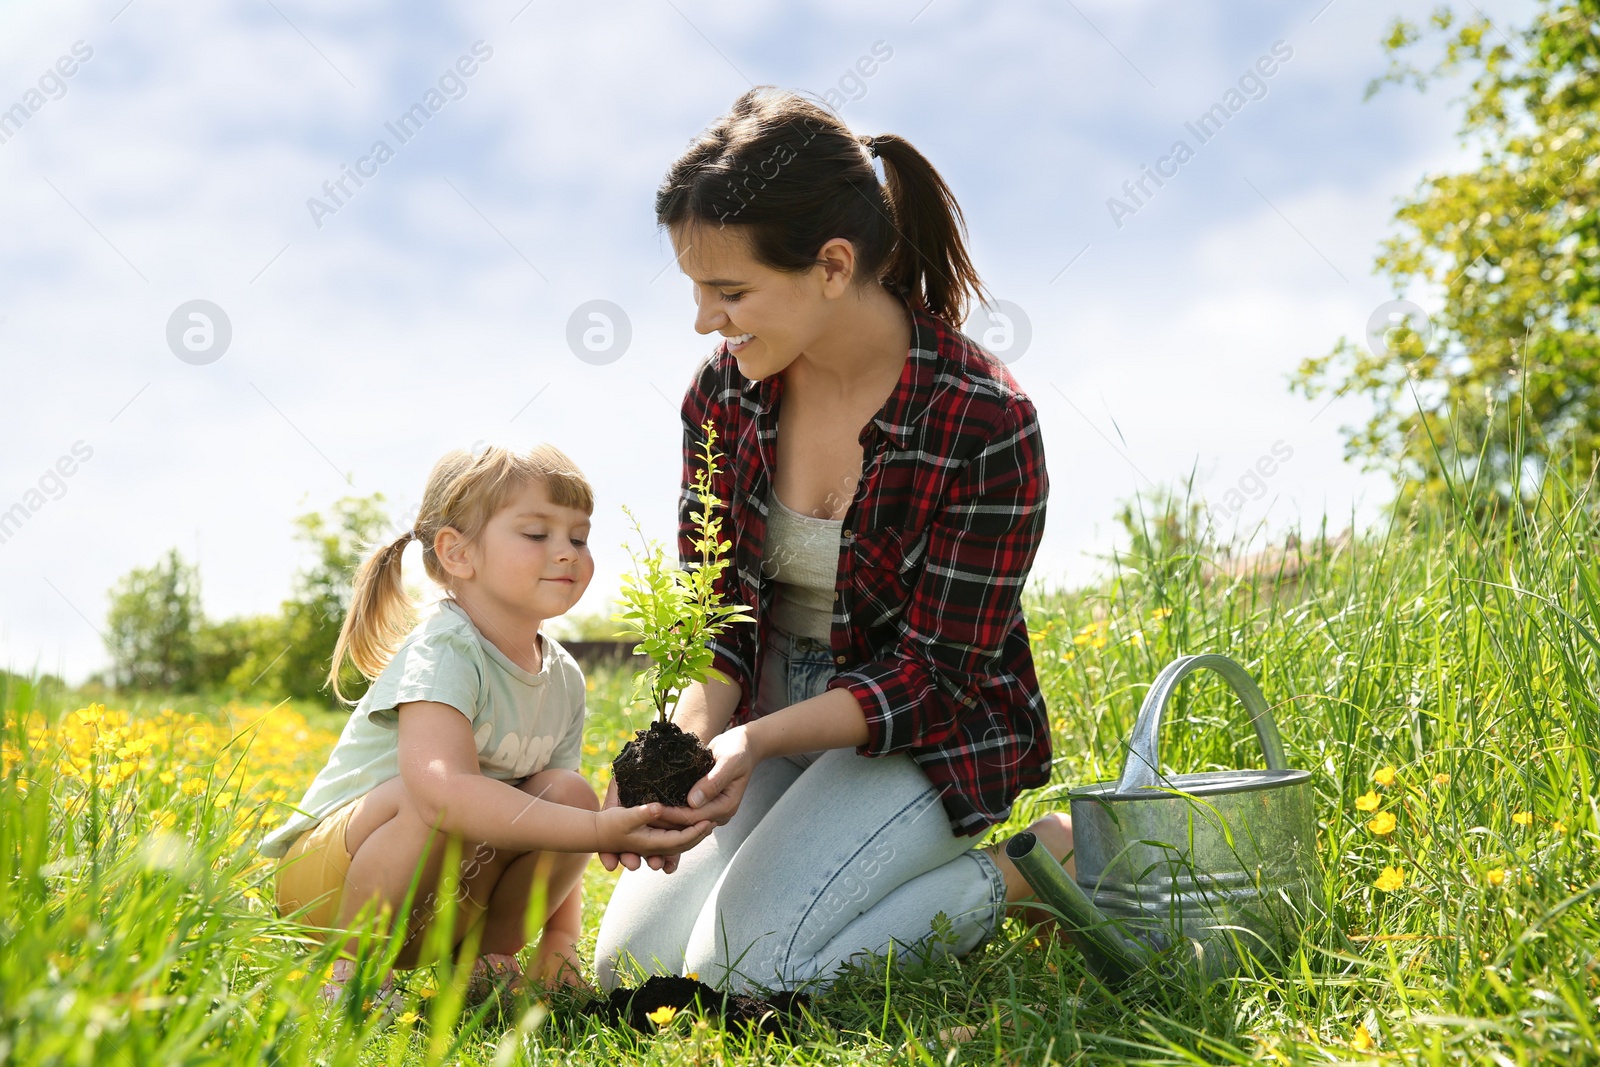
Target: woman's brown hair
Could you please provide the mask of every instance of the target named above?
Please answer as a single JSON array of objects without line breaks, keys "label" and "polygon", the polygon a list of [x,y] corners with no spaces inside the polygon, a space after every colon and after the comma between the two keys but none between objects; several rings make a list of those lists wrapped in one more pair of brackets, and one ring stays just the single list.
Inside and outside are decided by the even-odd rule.
[{"label": "woman's brown hair", "polygon": [[[757,260],[779,271],[802,272],[813,268],[822,245],[832,238],[846,238],[853,244],[862,277],[877,280],[951,324],[964,322],[971,297],[987,303],[987,296],[965,247],[965,220],[952,192],[929,161],[905,139],[891,134],[857,137],[831,112],[793,92],[763,85],[742,93],[728,113],[703,132],[669,170],[656,196],[657,223],[670,229],[686,223],[745,226]],[[882,159],[886,182],[879,183],[870,156]]]},{"label": "woman's brown hair", "polygon": [[339,687],[339,673],[346,657],[370,680],[382,671],[417,621],[417,604],[405,590],[402,581],[402,559],[407,543],[414,538],[422,543],[424,568],[429,578],[450,591],[450,576],[435,555],[436,535],[446,527],[455,528],[468,542],[477,539],[492,516],[512,502],[513,495],[529,483],[541,484],[553,505],[593,513],[593,488],[570,458],[554,445],[541,444],[524,453],[493,445],[478,453],[455,449],[438,460],[429,475],[414,527],[372,553],[357,570],[351,603],[333,653],[329,679],[336,698],[348,704]]}]

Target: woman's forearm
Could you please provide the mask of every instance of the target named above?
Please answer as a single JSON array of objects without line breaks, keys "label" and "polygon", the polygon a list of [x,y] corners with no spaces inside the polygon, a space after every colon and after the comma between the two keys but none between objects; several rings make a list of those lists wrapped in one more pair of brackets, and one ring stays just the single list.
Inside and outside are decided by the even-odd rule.
[{"label": "woman's forearm", "polygon": [[751,721],[745,728],[755,752],[762,759],[820,750],[855,747],[867,742],[869,735],[865,715],[855,697],[843,688],[828,691]]},{"label": "woman's forearm", "polygon": [[707,742],[725,729],[742,696],[742,689],[738,683],[726,679],[718,673],[713,673],[709,681],[692,683],[680,696],[673,720],[681,729],[693,733],[703,742]]}]

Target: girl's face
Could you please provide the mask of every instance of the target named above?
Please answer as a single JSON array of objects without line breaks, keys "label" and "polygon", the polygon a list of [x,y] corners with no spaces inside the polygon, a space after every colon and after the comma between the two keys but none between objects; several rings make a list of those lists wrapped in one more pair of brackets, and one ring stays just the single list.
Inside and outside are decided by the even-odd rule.
[{"label": "girl's face", "polygon": [[593,576],[594,562],[587,543],[591,516],[578,509],[552,505],[542,484],[528,483],[487,522],[477,542],[461,545],[462,559],[469,565],[470,576],[459,575],[476,587],[471,592],[494,599],[507,610],[541,620],[557,617],[571,609],[579,600]]},{"label": "girl's face", "polygon": [[[746,379],[759,380],[781,372],[827,331],[834,308],[829,297],[849,284],[850,262],[843,271],[819,265],[802,274],[782,272],[762,264],[753,256],[743,226],[702,223],[672,228],[671,237],[681,270],[692,280],[697,311],[694,329],[701,334],[717,333],[728,339],[728,349]],[[823,259],[835,243],[828,242]]]}]

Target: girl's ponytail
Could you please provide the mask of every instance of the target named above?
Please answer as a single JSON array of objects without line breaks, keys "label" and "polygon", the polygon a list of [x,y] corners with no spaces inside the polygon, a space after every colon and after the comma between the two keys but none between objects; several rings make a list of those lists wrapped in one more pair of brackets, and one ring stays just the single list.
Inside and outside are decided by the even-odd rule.
[{"label": "girl's ponytail", "polygon": [[926,157],[900,136],[888,134],[862,138],[863,144],[883,162],[887,197],[897,232],[884,272],[884,281],[919,301],[933,314],[957,325],[965,321],[970,294],[986,302],[986,293],[966,249],[964,216],[951,190]]},{"label": "girl's ponytail", "polygon": [[344,696],[340,688],[339,676],[346,656],[368,678],[375,677],[391,659],[400,643],[416,622],[416,607],[402,585],[402,562],[405,546],[413,537],[413,531],[407,532],[363,561],[357,572],[350,607],[343,624],[333,653],[329,681],[336,699],[348,704],[355,703]]}]

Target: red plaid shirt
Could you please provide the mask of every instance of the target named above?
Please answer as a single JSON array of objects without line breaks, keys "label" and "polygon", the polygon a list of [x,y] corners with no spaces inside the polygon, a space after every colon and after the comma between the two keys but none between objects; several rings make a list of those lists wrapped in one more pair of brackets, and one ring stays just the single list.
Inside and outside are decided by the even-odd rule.
[{"label": "red plaid shirt", "polygon": [[[879,413],[862,428],[863,474],[843,522],[830,644],[840,671],[826,687],[848,689],[865,713],[870,738],[856,750],[868,758],[906,751],[938,789],[955,834],[971,836],[1008,817],[1015,796],[1048,780],[1051,752],[1049,721],[1032,660],[1020,598],[1045,525],[1048,483],[1035,407],[1000,362],[945,322],[913,307],[912,346],[899,382]],[[680,562],[698,562],[691,511],[699,509],[691,487],[708,420],[716,427],[720,469],[715,485],[724,538],[732,542],[732,561],[717,586],[724,602],[751,605],[757,624],[737,623],[711,644],[715,669],[737,681],[744,692],[730,722],[749,722],[761,656],[770,632],[774,567],[763,567],[767,500],[775,462],[782,375],[750,382],[721,344],[700,366],[682,404],[685,444],[679,535]]]}]

